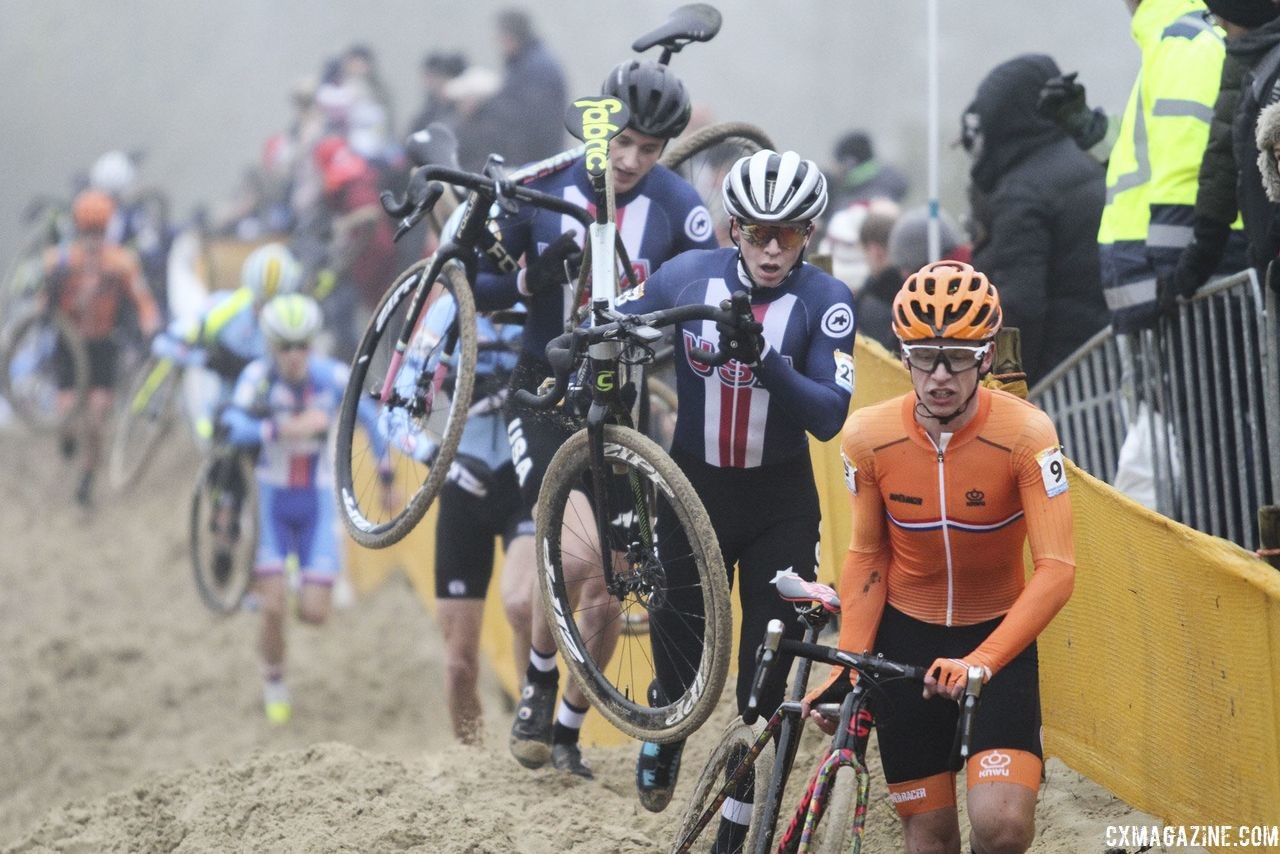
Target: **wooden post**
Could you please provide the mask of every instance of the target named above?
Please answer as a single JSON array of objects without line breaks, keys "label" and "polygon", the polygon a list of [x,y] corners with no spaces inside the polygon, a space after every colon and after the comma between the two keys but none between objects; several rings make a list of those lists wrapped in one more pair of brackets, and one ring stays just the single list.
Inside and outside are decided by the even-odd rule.
[{"label": "wooden post", "polygon": [[1280,569],[1280,505],[1267,505],[1259,508],[1258,513],[1260,547],[1257,553],[1274,568]]}]

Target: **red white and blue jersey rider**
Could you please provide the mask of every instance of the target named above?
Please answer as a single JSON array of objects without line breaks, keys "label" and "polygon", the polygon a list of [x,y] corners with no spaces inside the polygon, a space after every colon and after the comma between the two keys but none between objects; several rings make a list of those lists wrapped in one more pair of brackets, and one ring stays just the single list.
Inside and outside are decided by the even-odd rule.
[{"label": "red white and blue jersey rider", "polygon": [[695,348],[716,350],[720,337],[712,321],[690,321],[678,329],[680,346],[676,362],[679,417],[673,445],[713,466],[747,468],[788,460],[808,451],[807,431],[825,440],[837,434],[847,414],[853,386],[851,351],[855,326],[851,294],[844,284],[810,264],[798,264],[781,287],[754,289],[734,248],[686,253],[669,262],[640,287],[622,295],[615,303],[620,311],[637,314],[689,304],[718,305],[740,290],[750,294],[753,316],[761,326],[765,346],[756,365],[747,365],[733,358],[716,369],[699,362],[690,355]]}]

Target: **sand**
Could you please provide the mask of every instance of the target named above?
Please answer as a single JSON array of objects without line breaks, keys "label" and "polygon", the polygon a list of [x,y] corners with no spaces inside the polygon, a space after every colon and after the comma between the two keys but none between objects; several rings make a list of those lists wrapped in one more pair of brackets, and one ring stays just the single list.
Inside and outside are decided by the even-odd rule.
[{"label": "sand", "polygon": [[[504,746],[508,706],[490,673],[481,679],[489,726],[485,743],[472,749],[453,744],[442,694],[443,671],[437,631],[400,575],[366,595],[321,630],[290,626],[289,672],[295,719],[285,727],[270,727],[262,718],[253,643],[256,615],[214,616],[197,599],[186,556],[186,512],[195,465],[191,449],[172,441],[138,490],[121,499],[102,495],[88,516],[71,505],[74,476],[50,443],[5,431],[0,434],[0,544],[0,849],[19,852],[206,851],[652,852],[666,850],[702,761],[729,714],[725,708],[691,741],[675,804],[658,816],[642,810],[634,794],[634,747],[587,751],[598,777],[592,782],[517,767]],[[1102,851],[1105,825],[1151,822],[1057,762],[1051,762],[1038,813],[1037,852]],[[868,850],[899,850],[897,823],[877,781],[867,836]]]}]

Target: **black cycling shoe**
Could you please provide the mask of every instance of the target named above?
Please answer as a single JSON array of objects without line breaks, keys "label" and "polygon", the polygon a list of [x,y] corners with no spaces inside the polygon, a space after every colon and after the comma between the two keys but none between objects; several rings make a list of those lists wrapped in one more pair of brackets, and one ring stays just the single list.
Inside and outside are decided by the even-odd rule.
[{"label": "black cycling shoe", "polygon": [[[659,744],[648,742],[643,743],[637,762],[636,779],[638,795],[642,805],[649,811],[655,813],[664,811],[671,801],[679,771],[684,744],[683,740],[669,744]],[[650,706],[655,708],[666,704],[665,697],[656,678],[649,687],[648,696]]]},{"label": "black cycling shoe", "polygon": [[579,745],[575,743],[557,743],[552,746],[551,753],[552,765],[557,769],[588,780],[594,779],[594,774],[592,770],[582,757]]},{"label": "black cycling shoe", "polygon": [[77,450],[77,440],[75,435],[67,434],[60,437],[59,446],[60,453],[63,459],[69,460],[73,458]]},{"label": "black cycling shoe", "polygon": [[643,744],[637,761],[636,780],[639,800],[646,810],[656,813],[664,811],[672,799],[680,767],[684,740],[669,744],[658,744],[647,742]]},{"label": "black cycling shoe", "polygon": [[226,584],[231,574],[232,568],[232,555],[227,551],[220,550],[213,555],[212,571],[215,583],[220,587]]},{"label": "black cycling shoe", "polygon": [[526,682],[522,690],[521,698],[517,706],[509,740],[510,750],[519,763],[526,768],[540,768],[551,758],[552,750],[551,746],[557,690],[556,684],[542,685]]}]

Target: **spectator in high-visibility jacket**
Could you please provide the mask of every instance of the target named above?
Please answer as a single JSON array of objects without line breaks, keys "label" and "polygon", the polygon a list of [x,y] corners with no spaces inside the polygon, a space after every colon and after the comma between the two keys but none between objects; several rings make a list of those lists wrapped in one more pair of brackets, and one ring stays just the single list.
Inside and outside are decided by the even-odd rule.
[{"label": "spectator in high-visibility jacket", "polygon": [[1225,52],[1222,34],[1205,19],[1206,7],[1200,0],[1126,0],[1133,14],[1132,33],[1142,53],[1142,66],[1121,120],[1119,136],[1109,156],[1106,184],[1106,203],[1099,229],[1104,293],[1116,332],[1130,332],[1151,322],[1157,315],[1157,280],[1172,278],[1180,255],[1193,236],[1194,209],[1199,168],[1208,138]]}]

